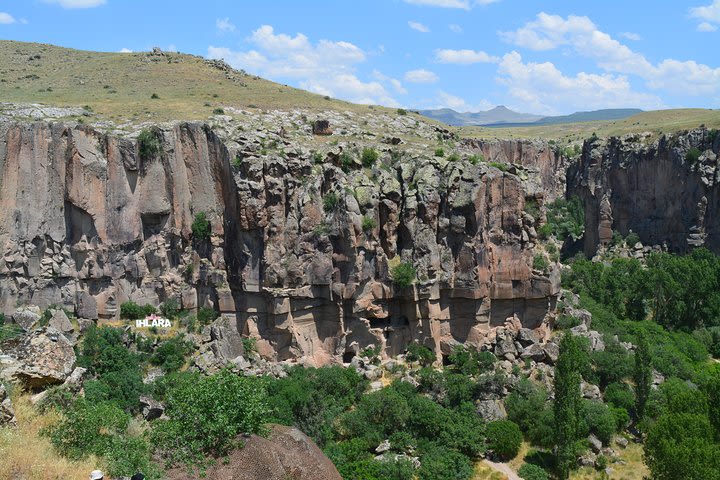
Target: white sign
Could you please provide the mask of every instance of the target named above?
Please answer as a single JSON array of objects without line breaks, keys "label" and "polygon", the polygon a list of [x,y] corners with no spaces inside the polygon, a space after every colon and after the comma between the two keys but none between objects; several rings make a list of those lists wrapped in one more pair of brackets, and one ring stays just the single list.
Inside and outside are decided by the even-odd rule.
[{"label": "white sign", "polygon": [[171,327],[171,321],[153,314],[148,316],[143,319],[136,320],[136,328],[141,328],[158,327],[167,328]]}]

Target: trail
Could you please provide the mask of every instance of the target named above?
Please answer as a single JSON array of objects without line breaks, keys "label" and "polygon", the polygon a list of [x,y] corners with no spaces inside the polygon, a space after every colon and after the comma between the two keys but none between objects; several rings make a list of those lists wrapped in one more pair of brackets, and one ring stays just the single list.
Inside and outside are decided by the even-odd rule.
[{"label": "trail", "polygon": [[507,464],[503,463],[498,463],[487,460],[484,460],[486,464],[495,470],[507,476],[507,480],[523,480],[517,474],[517,473],[510,468]]}]

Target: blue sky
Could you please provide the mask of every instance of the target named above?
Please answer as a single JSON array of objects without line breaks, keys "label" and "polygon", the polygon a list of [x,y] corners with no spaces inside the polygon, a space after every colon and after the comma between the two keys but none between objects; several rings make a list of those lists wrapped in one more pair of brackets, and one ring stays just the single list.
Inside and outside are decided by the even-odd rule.
[{"label": "blue sky", "polygon": [[502,104],[519,111],[546,114],[561,114],[601,108],[636,107],[647,109],[686,107],[720,108],[720,0],[606,0],[602,1],[540,0],[267,0],[263,1],[67,0],[0,0],[0,38],[49,43],[73,48],[104,51],[147,50],[153,46],[227,60],[232,65],[273,80],[350,101],[416,108],[450,107],[462,111],[474,111]]}]

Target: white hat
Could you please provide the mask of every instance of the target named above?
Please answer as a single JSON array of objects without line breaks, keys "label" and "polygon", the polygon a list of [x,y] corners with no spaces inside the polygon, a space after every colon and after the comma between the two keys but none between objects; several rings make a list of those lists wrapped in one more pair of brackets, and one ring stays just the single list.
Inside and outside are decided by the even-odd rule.
[{"label": "white hat", "polygon": [[95,470],[90,473],[90,480],[103,480],[104,476],[103,472],[99,470]]}]

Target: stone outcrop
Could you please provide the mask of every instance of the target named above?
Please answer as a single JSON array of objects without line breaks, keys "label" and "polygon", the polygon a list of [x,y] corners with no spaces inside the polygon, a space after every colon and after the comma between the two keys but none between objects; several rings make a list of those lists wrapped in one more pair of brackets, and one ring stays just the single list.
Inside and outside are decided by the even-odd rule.
[{"label": "stone outcrop", "polygon": [[637,234],[644,245],[665,245],[669,251],[683,253],[694,247],[704,246],[720,254],[720,173],[718,169],[718,155],[720,151],[720,135],[702,128],[681,134],[663,136],[649,145],[643,135],[630,135],[605,141],[594,139],[586,141],[579,161],[569,168],[567,176],[568,194],[580,196],[585,206],[585,224],[584,251],[589,257],[595,254],[599,246],[609,244],[614,230],[626,237],[631,231]]},{"label": "stone outcrop", "polygon": [[[509,317],[515,317],[523,328],[538,329],[554,306],[559,284],[559,271],[540,272],[532,268],[537,228],[542,220],[525,212],[526,199],[542,199],[550,181],[538,172],[563,160],[546,148],[529,158],[523,148],[505,156],[528,167],[505,172],[482,162],[455,161],[380,142],[372,144],[380,153],[379,161],[364,170],[357,159],[365,143],[326,144],[320,152],[297,140],[312,142],[312,130],[281,124],[282,135],[225,126],[216,131],[205,125],[183,123],[152,131],[160,152],[142,155],[135,140],[102,134],[86,126],[40,123],[7,123],[0,130],[0,309],[10,314],[17,304],[65,307],[81,319],[114,319],[124,301],[157,304],[172,297],[185,309],[212,308],[222,314],[224,331],[216,331],[215,357],[227,361],[240,354],[238,335],[256,337],[258,353],[270,360],[301,359],[316,365],[337,362],[371,345],[380,345],[386,355],[400,354],[411,340],[419,341],[441,353],[448,353],[456,343],[486,344]],[[403,261],[417,270],[417,282],[403,289],[392,283],[392,270]],[[192,238],[192,223],[200,211],[210,220],[211,238]],[[414,120],[401,118],[395,128],[422,131],[426,126],[413,127]],[[349,127],[333,117],[343,132]],[[68,328],[61,317],[55,323]]]},{"label": "stone outcrop", "polygon": [[16,423],[15,415],[11,400],[7,394],[4,385],[0,382],[0,427],[7,425],[15,425]]},{"label": "stone outcrop", "polygon": [[16,350],[18,364],[8,369],[13,379],[18,381],[31,390],[39,389],[58,384],[62,384],[72,373],[76,358],[72,344],[63,334],[50,327],[39,329],[26,336]]}]

